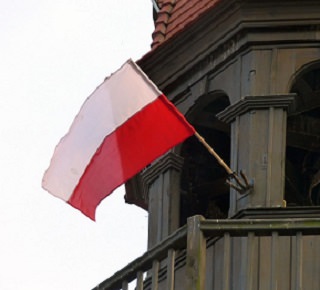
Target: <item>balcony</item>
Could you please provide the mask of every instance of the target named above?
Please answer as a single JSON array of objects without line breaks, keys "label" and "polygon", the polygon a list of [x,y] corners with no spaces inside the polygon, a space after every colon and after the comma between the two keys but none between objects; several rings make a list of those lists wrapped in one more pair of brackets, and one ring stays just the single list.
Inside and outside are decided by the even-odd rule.
[{"label": "balcony", "polygon": [[275,209],[258,214],[257,211],[246,212],[246,218],[236,219],[209,220],[199,216],[190,217],[186,225],[180,228],[156,246],[98,285],[92,290],[126,290],[130,289],[143,290],[175,290],[179,289],[196,290],[212,289],[216,290],[239,289],[299,289],[318,290],[320,283],[319,273],[320,269],[320,224],[319,209],[310,208],[309,210],[290,210]]}]

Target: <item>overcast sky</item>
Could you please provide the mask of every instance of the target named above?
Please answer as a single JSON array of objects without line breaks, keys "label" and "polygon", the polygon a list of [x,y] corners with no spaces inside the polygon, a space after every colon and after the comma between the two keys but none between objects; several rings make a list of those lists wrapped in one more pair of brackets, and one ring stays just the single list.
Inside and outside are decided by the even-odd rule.
[{"label": "overcast sky", "polygon": [[146,250],[147,230],[147,212],[135,206],[124,204],[124,188],[118,189],[98,207],[96,218],[97,222],[92,221],[75,209],[41,189],[41,181],[44,171],[48,167],[54,148],[69,128],[82,103],[108,75],[120,67],[128,58],[139,59],[150,49],[151,35],[153,29],[151,0],[0,0],[0,130],[1,134],[0,153],[0,197],[0,289],[7,290],[15,289],[26,290],[79,290],[90,289],[140,255]]}]

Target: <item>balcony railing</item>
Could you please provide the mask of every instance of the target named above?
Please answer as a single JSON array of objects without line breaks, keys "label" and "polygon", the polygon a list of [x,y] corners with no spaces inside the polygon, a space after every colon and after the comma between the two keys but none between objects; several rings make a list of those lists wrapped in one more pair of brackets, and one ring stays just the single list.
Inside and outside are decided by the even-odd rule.
[{"label": "balcony railing", "polygon": [[[294,245],[296,269],[291,269],[292,273],[290,279],[299,284],[301,276],[300,270],[302,261],[302,237],[309,235],[320,236],[320,218],[311,218],[253,219],[243,219],[207,220],[200,216],[189,217],[187,224],[173,233],[159,244],[95,287],[93,290],[128,290],[128,285],[133,281],[135,290],[143,290],[147,289],[156,290],[161,289],[172,290],[176,289],[199,290],[206,289],[207,279],[206,275],[208,266],[206,260],[208,253],[207,248],[221,241],[223,249],[220,256],[221,263],[220,278],[222,285],[216,288],[223,289],[233,289],[230,285],[231,268],[230,264],[232,252],[231,241],[234,237],[245,237],[247,250],[253,244],[256,237],[270,237],[270,260],[277,261],[279,238],[283,236],[289,236],[295,239]],[[249,265],[246,274],[250,276],[256,259],[253,260],[253,250],[248,250],[246,256]],[[270,265],[270,277],[276,277],[278,268],[274,265]],[[180,269],[179,283],[175,281],[178,266]]]}]

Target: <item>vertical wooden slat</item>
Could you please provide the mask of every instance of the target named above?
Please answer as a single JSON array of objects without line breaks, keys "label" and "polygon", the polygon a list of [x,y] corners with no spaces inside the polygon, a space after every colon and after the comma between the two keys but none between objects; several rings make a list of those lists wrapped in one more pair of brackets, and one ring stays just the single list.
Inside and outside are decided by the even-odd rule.
[{"label": "vertical wooden slat", "polygon": [[[233,123],[232,121],[231,128],[231,137],[233,141],[232,143],[231,141],[231,158],[230,163],[231,161],[231,168],[235,169],[235,171],[238,167],[238,159],[237,157],[239,145],[239,117],[238,115]],[[233,216],[237,211],[237,192],[233,189],[231,187],[230,196],[230,201],[229,216]]]},{"label": "vertical wooden slat", "polygon": [[223,290],[229,290],[230,288],[230,279],[231,259],[231,244],[230,235],[229,233],[225,233],[224,236],[224,244],[223,263],[223,281],[222,279],[223,286]]},{"label": "vertical wooden slat", "polygon": [[314,290],[319,289],[320,281],[320,274],[319,276],[320,270],[320,264],[318,258],[319,260],[320,254],[320,241],[319,236],[316,236],[312,239],[314,239],[314,253],[313,258],[314,256],[313,262],[314,266],[313,271],[313,278],[314,276],[313,282],[313,286],[312,284]]},{"label": "vertical wooden slat", "polygon": [[296,280],[295,287],[296,290],[301,290],[302,288],[302,238],[303,236],[301,232],[298,232],[296,235],[296,272],[295,276]]},{"label": "vertical wooden slat", "polygon": [[174,249],[170,249],[168,250],[167,267],[167,289],[170,290],[174,290],[174,286],[175,270],[175,255],[176,253]]},{"label": "vertical wooden slat", "polygon": [[292,289],[295,289],[294,286],[296,282],[296,236],[291,236],[290,239],[290,285]]},{"label": "vertical wooden slat", "polygon": [[278,265],[278,260],[279,250],[278,252],[279,246],[279,237],[277,232],[272,232],[271,245],[271,281],[270,290],[277,289],[278,289],[278,270],[279,272]]},{"label": "vertical wooden slat", "polygon": [[137,274],[137,281],[136,290],[143,290],[143,273],[142,271],[138,271]]},{"label": "vertical wooden slat", "polygon": [[163,192],[164,178],[163,174],[160,174],[158,177],[158,182],[159,186],[156,188],[157,204],[156,208],[157,212],[157,234],[156,243],[158,243],[162,240],[163,236],[162,232],[163,230]]},{"label": "vertical wooden slat", "polygon": [[159,261],[155,260],[153,261],[152,270],[152,285],[151,289],[154,290],[158,290],[158,286],[159,282],[158,284],[159,268]]},{"label": "vertical wooden slat", "polygon": [[200,216],[193,216],[188,219],[187,247],[186,267],[187,285],[186,290],[204,290],[205,288],[206,260],[206,241],[204,236],[200,228],[200,222],[205,219]]},{"label": "vertical wooden slat", "polygon": [[267,168],[266,189],[266,196],[265,205],[268,207],[272,206],[271,205],[271,198],[273,191],[272,184],[273,180],[271,178],[273,172],[272,171],[273,169],[272,156],[271,152],[273,152],[274,138],[274,112],[274,108],[270,106],[269,111],[269,129],[268,136],[269,134],[268,147],[268,151],[266,151],[271,153],[267,155]]},{"label": "vertical wooden slat", "polygon": [[250,232],[248,233],[247,248],[247,285],[246,289],[249,290],[255,290],[256,288],[254,285],[254,274],[255,274],[254,270],[256,267],[256,263],[255,265],[256,260],[255,253],[255,236],[254,232]]},{"label": "vertical wooden slat", "polygon": [[128,290],[128,283],[125,279],[122,283],[122,290]]},{"label": "vertical wooden slat", "polygon": [[277,278],[277,289],[286,290],[291,290],[290,279],[290,267],[292,259],[290,253],[291,249],[290,236],[280,236],[278,231],[278,235],[277,264],[277,270],[278,270],[276,274]]}]

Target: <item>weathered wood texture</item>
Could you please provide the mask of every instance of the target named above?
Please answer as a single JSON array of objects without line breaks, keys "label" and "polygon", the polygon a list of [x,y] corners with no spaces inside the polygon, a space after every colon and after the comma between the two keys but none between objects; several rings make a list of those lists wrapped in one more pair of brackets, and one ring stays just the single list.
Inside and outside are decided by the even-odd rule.
[{"label": "weathered wood texture", "polygon": [[[180,197],[180,179],[183,163],[178,154],[170,155],[152,164],[135,179],[132,196],[140,196],[145,199],[149,213],[149,224],[148,253],[95,289],[120,289],[124,279],[124,287],[140,273],[137,289],[178,290],[192,289],[211,290],[303,290],[318,290],[320,283],[320,244],[319,221],[312,217],[319,209],[312,209],[304,221],[297,219],[300,215],[292,209],[284,215],[282,207],[285,194],[285,154],[289,146],[319,153],[319,131],[315,129],[319,121],[319,88],[309,89],[299,76],[313,67],[320,69],[320,9],[319,0],[287,0],[283,1],[269,0],[221,0],[219,5],[195,21],[172,40],[143,57],[139,64],[147,74],[191,121],[195,120],[194,115],[201,116],[196,124],[210,130],[222,130],[229,132],[221,123],[213,125],[213,119],[206,107],[200,104],[209,104],[212,99],[222,95],[228,97],[231,128],[231,168],[237,171],[242,169],[254,184],[254,191],[244,196],[231,190],[229,216],[240,220],[202,220],[198,218],[189,222],[188,248],[186,238],[178,231],[168,239],[165,238],[179,227]],[[300,93],[294,97],[298,108],[289,111],[289,100],[291,92]],[[287,103],[279,106],[271,101],[276,98],[287,97]],[[245,101],[251,98],[255,106],[248,107]],[[301,208],[306,214],[309,208]],[[309,116],[304,113],[313,110]],[[179,154],[179,147],[174,151]],[[147,276],[142,280],[142,273]]]},{"label": "weathered wood texture", "polygon": [[186,288],[188,290],[205,290],[205,275],[202,274],[206,272],[206,243],[205,238],[203,233],[200,229],[200,223],[203,218],[197,215],[196,217],[188,219],[188,225],[187,246],[186,269],[186,279],[187,283]]},{"label": "weathered wood texture", "polygon": [[281,95],[275,96],[253,96],[245,98],[224,110],[219,115],[223,120],[232,122],[232,133],[231,137],[232,149],[232,155],[231,159],[233,171],[239,172],[241,169],[252,180],[253,186],[253,190],[247,194],[243,195],[239,195],[235,190],[232,190],[231,197],[231,204],[229,212],[229,216],[233,216],[239,211],[248,207],[280,207],[283,205],[285,180],[286,123],[287,115],[286,111],[294,99],[293,95],[285,96]]},{"label": "weathered wood texture", "polygon": [[174,290],[175,276],[175,262],[176,252],[174,249],[170,249],[168,250],[167,267],[167,289],[170,290]]},{"label": "weathered wood texture", "polygon": [[[195,26],[190,27],[189,31],[194,37],[185,35],[172,46],[165,46],[156,53],[147,55],[139,63],[145,71],[188,118],[193,121],[193,108],[204,99],[213,98],[218,94],[223,94],[228,97],[232,106],[246,97],[288,95],[299,73],[310,64],[320,60],[319,40],[320,8],[318,1],[285,1],[285,4],[274,1],[239,1],[231,0],[221,1],[221,5],[200,19]],[[250,196],[239,196],[235,191],[231,190],[229,216],[236,214],[241,210],[250,207],[283,206],[285,177],[286,128],[287,116],[286,108],[275,108],[271,105],[263,110],[251,110],[234,118],[231,127],[231,168],[236,171],[243,169],[250,180],[254,181],[254,193]],[[161,176],[148,187],[147,194],[149,198],[149,247],[156,244],[180,224],[176,214],[179,210],[179,185],[180,171],[176,169],[173,173],[167,172]],[[290,127],[287,142],[301,148],[310,148],[312,141],[319,139],[315,130],[308,130],[313,134],[311,138],[302,134],[301,129],[297,132]],[[210,130],[210,116],[205,118],[206,109],[196,113],[204,117],[201,124]],[[317,144],[312,147],[318,151]],[[170,198],[165,197],[170,191]],[[296,138],[298,132],[302,137]],[[304,121],[312,118],[304,117]]]},{"label": "weathered wood texture", "polygon": [[158,243],[179,227],[180,196],[179,192],[180,184],[180,172],[183,162],[182,158],[173,153],[169,153],[163,157],[156,164],[149,167],[142,173],[142,178],[145,183],[148,190],[149,218],[148,231],[148,248],[152,248]]},{"label": "weathered wood texture", "polygon": [[[228,289],[237,290],[250,289],[255,290],[280,289],[284,290],[301,289],[319,290],[320,279],[318,273],[319,269],[320,249],[320,218],[303,218],[219,220],[206,220],[200,216],[189,217],[187,231],[177,231],[165,241],[163,245],[151,250],[111,277],[97,286],[93,290],[126,290],[130,282],[134,281],[138,290],[224,290]],[[174,255],[173,248],[180,249],[180,255]],[[143,273],[147,273],[147,277],[143,279]]]}]

